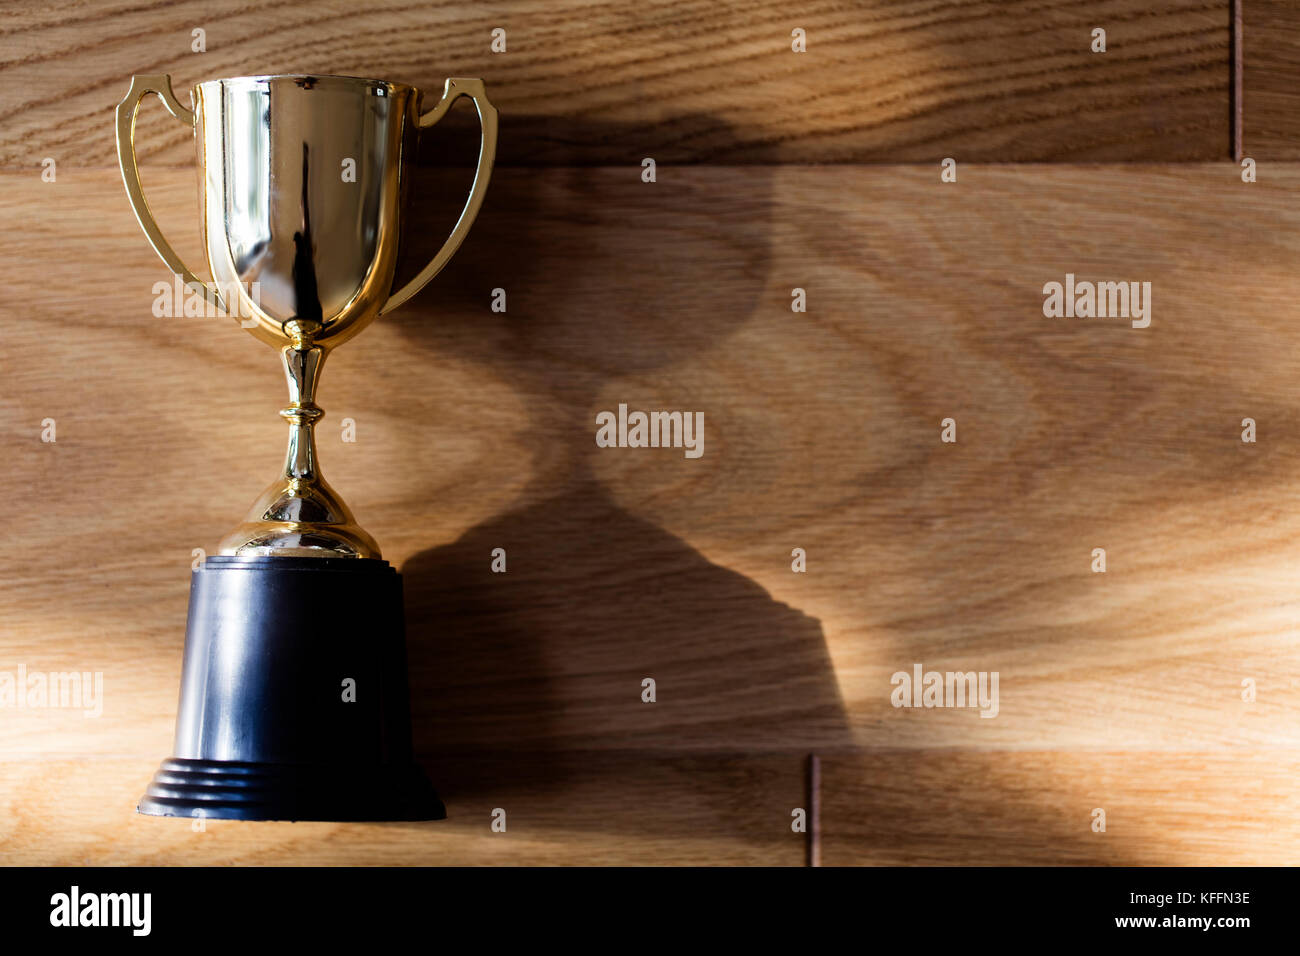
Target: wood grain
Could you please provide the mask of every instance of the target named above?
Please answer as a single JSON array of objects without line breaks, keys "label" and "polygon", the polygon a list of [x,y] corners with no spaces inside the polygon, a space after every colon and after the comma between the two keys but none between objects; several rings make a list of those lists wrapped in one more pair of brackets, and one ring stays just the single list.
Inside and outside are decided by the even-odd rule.
[{"label": "wood grain", "polygon": [[[151,818],[133,812],[143,783],[154,771],[151,759],[105,757],[92,759],[0,761],[0,865],[419,865],[690,865],[739,864],[797,866],[804,862],[804,836],[791,830],[791,809],[803,806],[803,781],[798,758],[648,759],[639,755],[535,755],[521,754],[459,759],[438,779],[448,806],[447,820],[427,823],[344,824],[308,822],[278,823]],[[505,832],[491,830],[496,810],[505,810]]]},{"label": "wood grain", "polygon": [[[1038,801],[1031,750],[1066,770],[1083,750],[1126,755],[1093,767],[1128,815],[1146,806],[1155,831],[1183,832],[1198,811],[1172,808],[1154,754],[1175,751],[1173,782],[1198,759],[1219,776],[1202,825],[1215,830],[1238,784],[1247,828],[1276,822],[1255,790],[1255,752],[1276,752],[1282,768],[1300,743],[1295,474],[1300,451],[1296,382],[1300,167],[1248,186],[1223,165],[961,167],[957,184],[941,184],[934,167],[690,168],[642,184],[635,168],[503,170],[466,247],[426,293],[337,352],[323,380],[323,470],[406,576],[417,747],[434,768],[522,753],[570,769],[516,790],[485,773],[441,775],[471,805],[580,791],[612,805],[635,791],[633,771],[603,789],[582,761],[667,761],[666,801],[716,759],[731,770],[697,785],[747,806],[751,774],[768,775],[787,829],[808,752],[826,753],[823,818],[827,863],[852,795],[879,777],[836,775],[829,760],[900,748],[921,765],[953,750],[1002,768],[978,793],[1019,787]],[[62,171],[53,185],[28,172],[0,172],[0,256],[14,280],[0,285],[0,406],[6,546],[0,551],[0,670],[103,671],[106,703],[98,720],[63,711],[0,711],[0,765],[25,801],[75,790],[78,810],[25,816],[0,838],[0,855],[24,859],[190,860],[188,836],[157,844],[130,804],[171,743],[191,549],[212,547],[269,479],[283,449],[282,386],[272,353],[226,320],[154,320],[151,285],[165,274],[137,230],[113,171]],[[688,798],[680,816],[628,797],[628,815],[666,813],[643,850],[660,860],[802,860],[803,848],[748,824],[724,842],[676,852],[667,834],[706,825],[713,796]],[[705,453],[594,447],[594,414],[619,405],[704,411]],[[1065,276],[1152,282],[1152,324],[1043,317],[1042,285]],[[891,707],[891,674],[924,667],[1001,673],[1000,714]],[[146,179],[155,209],[190,261],[197,260],[193,172],[162,168]],[[523,860],[632,858],[591,843],[563,851],[568,826],[556,808]],[[276,831],[261,850],[244,836],[205,859],[326,860]],[[416,215],[433,225],[464,190],[465,171],[430,170]],[[399,839],[325,828],[340,859],[400,859]],[[996,858],[1043,860],[1057,824],[1029,815],[1025,839]],[[1248,839],[1235,860],[1274,861],[1295,852],[1295,831],[1281,828],[1274,847]],[[1209,836],[1177,859],[1210,863],[1233,855]],[[878,807],[922,814],[926,799],[880,790]],[[508,549],[508,574],[489,573],[492,548]],[[808,313],[791,313],[791,288],[807,289]],[[338,440],[342,417],[358,423],[355,445]],[[1258,421],[1258,443],[1239,440],[1244,416]],[[939,441],[944,417],[957,419],[957,444]],[[643,677],[658,680],[658,702],[640,701]],[[807,549],[808,573],[790,572],[794,547]],[[1107,548],[1108,572],[1090,572],[1094,547]],[[57,419],[58,443],[39,441],[44,418]],[[508,290],[508,312],[489,310],[496,287]],[[937,853],[924,837],[898,854]],[[1157,860],[1154,848],[1114,859]]]},{"label": "wood grain", "polygon": [[[673,163],[904,162],[972,161],[1205,160],[1230,156],[1229,0],[1109,0],[1083,5],[1063,0],[980,0],[937,4],[928,0],[763,0],[686,0],[649,4],[628,0],[564,0],[555,3],[381,2],[364,5],[327,0],[247,4],[242,0],[110,1],[69,7],[10,2],[0,31],[0,167],[31,169],[48,156],[71,168],[114,163],[111,115],[134,73],[170,73],[179,91],[205,79],[260,73],[325,72],[392,78],[437,91],[446,75],[482,75],[502,113],[501,162],[520,165]],[[153,102],[139,125],[144,157],[171,164],[189,164],[193,152],[184,131]],[[1107,52],[1091,53],[1092,29],[1107,30]],[[492,29],[506,30],[506,53],[491,53]],[[206,30],[206,53],[191,52],[193,29]],[[807,53],[793,53],[791,32],[806,30]]]},{"label": "wood grain", "polygon": [[[1300,754],[1288,752],[1189,753],[1157,752],[1016,752],[890,751],[824,760],[823,858],[826,865],[990,865],[1183,866],[1296,865],[1300,860]],[[1098,809],[1104,811],[1104,833],[1093,829]]]},{"label": "wood grain", "polygon": [[1300,158],[1300,9],[1285,0],[1247,0],[1243,6],[1243,117],[1245,154],[1257,160],[1283,160]]}]

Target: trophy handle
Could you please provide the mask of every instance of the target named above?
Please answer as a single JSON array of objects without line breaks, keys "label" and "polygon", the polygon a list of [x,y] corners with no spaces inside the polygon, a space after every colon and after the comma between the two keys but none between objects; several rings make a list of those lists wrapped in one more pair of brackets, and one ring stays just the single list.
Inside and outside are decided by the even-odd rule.
[{"label": "trophy handle", "polygon": [[455,77],[446,80],[442,97],[430,111],[419,117],[417,125],[419,129],[427,129],[439,121],[459,96],[469,96],[476,106],[481,126],[481,138],[479,156],[475,177],[469,196],[457,222],[444,245],[424,269],[402,288],[391,296],[380,311],[382,315],[401,305],[414,295],[442,270],[461,245],[480,209],[490,178],[496,151],[498,112],[488,99],[482,79]]},{"label": "trophy handle", "polygon": [[134,75],[128,95],[116,106],[116,139],[119,164],[128,197],[136,217],[152,247],[172,272],[181,276],[188,287],[201,289],[209,301],[225,309],[216,287],[203,281],[187,267],[164,237],[154,218],[142,188],[134,145],[135,123],[141,103],[148,94],[156,94],[174,117],[192,128],[196,123],[196,114],[181,104],[174,95],[169,75]]}]

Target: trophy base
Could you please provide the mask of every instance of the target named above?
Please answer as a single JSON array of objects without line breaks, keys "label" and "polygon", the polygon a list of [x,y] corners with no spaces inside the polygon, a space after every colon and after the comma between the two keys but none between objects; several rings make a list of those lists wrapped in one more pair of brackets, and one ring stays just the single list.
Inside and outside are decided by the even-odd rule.
[{"label": "trophy base", "polygon": [[254,820],[443,820],[445,808],[412,756],[401,577],[382,559],[266,556],[212,556],[193,571],[180,700],[173,756],[164,761],[137,807],[140,814]]},{"label": "trophy base", "polygon": [[400,767],[332,768],[171,758],[163,761],[136,810],[144,815],[218,819],[304,821],[409,821],[445,819],[445,809],[423,772],[415,763]]}]

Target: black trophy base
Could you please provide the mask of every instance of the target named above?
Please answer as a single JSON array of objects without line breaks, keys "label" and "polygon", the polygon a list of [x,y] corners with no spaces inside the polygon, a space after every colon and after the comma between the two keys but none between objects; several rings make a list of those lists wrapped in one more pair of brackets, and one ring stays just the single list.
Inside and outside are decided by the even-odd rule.
[{"label": "black trophy base", "polygon": [[412,755],[400,574],[380,559],[215,556],[193,572],[180,701],[173,756],[163,762],[136,809],[142,814],[215,819],[369,821],[444,819],[445,808]]},{"label": "black trophy base", "polygon": [[339,768],[338,772],[326,768],[227,761],[165,759],[136,809],[146,815],[220,819],[313,821],[408,821],[444,819],[446,810],[421,769],[414,763],[399,768],[381,767],[359,772],[354,768]]}]

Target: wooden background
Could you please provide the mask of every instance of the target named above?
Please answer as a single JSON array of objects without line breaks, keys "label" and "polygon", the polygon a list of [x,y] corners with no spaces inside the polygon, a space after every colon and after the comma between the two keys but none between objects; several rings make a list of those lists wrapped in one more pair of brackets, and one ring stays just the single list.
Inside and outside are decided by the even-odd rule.
[{"label": "wooden background", "polygon": [[[1300,863],[1300,524],[1296,301],[1300,295],[1300,112],[1294,109],[1300,20],[1285,4],[1210,0],[931,2],[420,3],[206,3],[0,4],[0,502],[0,670],[104,672],[104,715],[0,709],[0,861],[8,863],[766,863],[882,863]],[[282,383],[273,354],[227,320],[153,319],[151,284],[166,274],[132,219],[115,166],[110,118],[133,73],[171,72],[179,89],[216,76],[297,70],[376,75],[436,88],[446,74],[482,75],[502,113],[501,162],[480,220],[451,266],[420,296],[336,353],[323,380],[323,469],[405,576],[417,746],[451,814],[438,824],[191,823],[135,816],[134,804],[172,739],[192,548],[212,549],[274,473],[283,450]],[[153,103],[141,128],[150,201],[187,261],[199,262],[195,178],[185,133]],[[594,414],[618,405],[704,411],[705,454],[595,448]],[[1065,276],[1153,283],[1153,324],[1043,318],[1041,286]],[[893,709],[889,675],[919,662],[928,669],[999,671],[1001,711]],[[463,115],[442,130],[446,153],[420,172],[414,215],[435,236],[468,186],[473,127]],[[816,837],[791,832],[791,809],[821,807]],[[1237,143],[1258,165],[1258,183],[1241,182]],[[958,159],[958,183],[940,183],[939,159]],[[1108,53],[1088,52],[1092,27],[1108,30]],[[508,549],[508,574],[488,572],[494,547]],[[488,52],[492,28],[507,29],[508,53]],[[789,51],[792,28],[808,30],[808,53]],[[658,703],[640,702],[644,676],[658,680]],[[808,312],[791,313],[791,288],[807,289]],[[207,29],[207,53],[189,52],[193,27]],[[508,833],[489,832],[494,807],[507,809]],[[494,287],[508,290],[508,313],[489,311]],[[639,179],[644,156],[659,161],[656,184]],[[1107,549],[1108,573],[1090,572],[1094,547]],[[1257,420],[1258,443],[1240,441],[1242,418]],[[790,572],[794,547],[807,549],[807,574]],[[945,417],[957,419],[958,443],[939,441]],[[40,442],[42,419],[57,420],[57,443]],[[342,418],[356,420],[357,442],[339,440]],[[57,182],[41,181],[43,158],[57,160]]]}]

